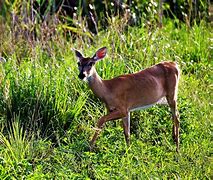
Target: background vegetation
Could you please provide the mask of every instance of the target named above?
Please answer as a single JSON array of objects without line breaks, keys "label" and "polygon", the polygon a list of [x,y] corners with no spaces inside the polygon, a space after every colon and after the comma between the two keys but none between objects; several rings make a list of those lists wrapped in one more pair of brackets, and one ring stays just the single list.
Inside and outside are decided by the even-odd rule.
[{"label": "background vegetation", "polygon": [[[173,13],[173,18],[165,14],[161,17],[158,12],[172,12],[169,5],[164,3],[160,9],[160,1],[135,1],[131,1],[130,16],[125,9],[122,14],[112,13],[104,18],[104,22],[98,20],[94,21],[96,25],[96,35],[89,27],[86,15],[78,7],[75,16],[66,16],[59,11],[61,6],[57,6],[58,11],[52,9],[53,0],[45,4],[45,1],[4,1],[1,5],[0,28],[0,55],[6,62],[0,61],[0,179],[181,179],[212,179],[212,102],[212,29],[208,14],[209,4],[205,1],[199,1],[200,5],[196,13],[201,15],[189,19],[189,12],[181,11],[187,17],[183,20]],[[100,136],[95,150],[90,153],[88,142],[94,132],[93,128],[99,117],[106,113],[105,107],[93,94],[84,82],[79,81],[76,60],[71,49],[75,47],[90,57],[98,48],[105,45],[108,49],[108,56],[102,61],[97,64],[97,70],[103,79],[109,79],[121,74],[135,72],[161,61],[170,60],[178,62],[182,72],[179,88],[178,108],[180,112],[181,127],[180,134],[180,154],[176,153],[174,143],[172,139],[172,123],[168,106],[160,107],[156,106],[143,111],[131,113],[131,147],[126,146],[120,122],[109,122]],[[100,9],[95,17],[104,17]],[[192,6],[195,1],[187,1],[186,6]],[[136,20],[134,25],[131,20],[135,13]],[[41,13],[42,4],[48,7]],[[108,11],[114,11],[113,7],[108,7]],[[32,6],[34,2],[38,3],[36,7]],[[176,1],[181,4],[186,1]]]}]

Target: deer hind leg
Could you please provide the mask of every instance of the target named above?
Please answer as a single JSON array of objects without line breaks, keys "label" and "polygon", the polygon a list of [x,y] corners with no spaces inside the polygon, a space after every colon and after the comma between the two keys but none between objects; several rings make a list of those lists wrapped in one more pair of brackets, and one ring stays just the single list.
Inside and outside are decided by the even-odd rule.
[{"label": "deer hind leg", "polygon": [[126,143],[129,147],[130,143],[130,112],[128,112],[127,116],[123,118],[122,117],[123,125],[124,132]]},{"label": "deer hind leg", "polygon": [[176,150],[178,153],[179,149],[179,130],[180,126],[179,115],[177,108],[177,99],[175,95],[173,96],[167,96],[167,100],[169,105],[171,109],[173,122],[173,138],[176,144]]},{"label": "deer hind leg", "polygon": [[97,138],[105,123],[105,122],[120,119],[118,118],[122,118],[126,116],[125,115],[119,111],[118,111],[114,110],[116,111],[111,112],[108,114],[102,117],[98,120],[97,126],[96,131],[91,141],[90,142],[90,146],[92,150],[93,145],[94,145]]}]

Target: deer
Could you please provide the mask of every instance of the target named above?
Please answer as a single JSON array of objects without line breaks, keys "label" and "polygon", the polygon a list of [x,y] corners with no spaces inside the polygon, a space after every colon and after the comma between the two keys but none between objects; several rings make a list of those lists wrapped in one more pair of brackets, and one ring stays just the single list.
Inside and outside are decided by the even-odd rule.
[{"label": "deer", "polygon": [[103,47],[98,49],[95,54],[91,57],[84,57],[78,50],[74,49],[79,71],[78,77],[82,80],[86,81],[89,87],[93,92],[101,101],[105,103],[107,110],[107,114],[103,116],[98,120],[94,135],[90,142],[90,148],[93,149],[96,140],[104,126],[106,122],[115,120],[122,119],[123,129],[124,134],[127,146],[131,145],[130,144],[130,112],[137,110],[144,109],[149,107],[155,104],[163,98],[165,98],[171,110],[173,123],[173,138],[176,145],[176,151],[179,152],[179,130],[180,126],[179,115],[177,107],[177,98],[178,84],[180,75],[180,71],[177,64],[178,63],[167,61],[162,62],[140,71],[135,73],[121,75],[108,80],[103,80],[98,74],[95,67],[95,64],[106,56],[107,52],[107,47]]}]

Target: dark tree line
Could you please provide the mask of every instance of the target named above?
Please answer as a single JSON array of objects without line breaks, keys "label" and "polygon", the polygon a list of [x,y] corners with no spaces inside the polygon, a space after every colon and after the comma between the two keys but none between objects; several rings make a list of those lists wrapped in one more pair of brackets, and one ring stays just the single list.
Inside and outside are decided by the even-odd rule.
[{"label": "dark tree line", "polygon": [[[75,27],[74,19],[81,17],[87,24],[88,29],[94,34],[98,34],[98,29],[105,28],[108,26],[108,20],[113,17],[118,16],[122,17],[126,17],[128,21],[128,25],[140,25],[142,19],[146,21],[150,21],[158,24],[162,27],[162,17],[166,17],[179,20],[185,22],[190,26],[192,22],[197,21],[204,19],[208,20],[208,15],[210,0],[140,0],[23,0],[25,1],[16,0],[8,1],[4,0],[0,0],[0,13],[3,17],[8,18],[8,15],[12,17],[13,24],[21,22],[15,19],[22,18],[21,21],[28,22],[30,18],[30,22],[49,22],[48,18],[52,15],[57,14],[60,20],[65,23],[71,27]],[[24,16],[29,16],[27,17],[22,17]],[[38,20],[34,20],[37,18]]]},{"label": "dark tree line", "polygon": [[[204,18],[208,18],[208,8],[211,0],[154,0],[150,1],[142,0],[106,0],[56,0],[51,2],[50,6],[49,1],[39,1],[40,3],[39,5],[38,1],[34,1],[34,6],[41,16],[45,16],[45,12],[57,13],[58,11],[65,16],[68,16],[72,18],[76,14],[80,15],[85,18],[88,23],[89,28],[95,35],[97,32],[97,25],[99,21],[102,26],[105,26],[107,23],[107,18],[110,18],[114,16],[123,16],[128,10],[130,18],[130,24],[136,24],[140,23],[139,19],[143,17],[145,18],[149,18],[149,14],[156,14],[155,18],[159,20],[161,15],[171,18],[176,18],[182,21],[187,21],[190,23],[195,20],[199,21],[199,20]],[[51,6],[52,8],[47,8]]]}]

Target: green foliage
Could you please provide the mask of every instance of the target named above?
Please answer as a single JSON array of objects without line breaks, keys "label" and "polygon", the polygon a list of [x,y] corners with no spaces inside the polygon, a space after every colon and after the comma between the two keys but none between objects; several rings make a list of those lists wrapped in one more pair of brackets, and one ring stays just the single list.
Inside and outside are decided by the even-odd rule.
[{"label": "green foliage", "polygon": [[[204,22],[195,25],[190,29],[184,24],[177,24],[165,20],[165,25],[161,30],[156,26],[126,27],[122,19],[115,18],[109,22],[109,29],[101,32],[92,40],[87,36],[80,36],[73,40],[67,40],[61,33],[61,27],[56,27],[56,34],[45,40],[40,39],[32,43],[24,39],[18,38],[14,41],[9,41],[15,38],[6,24],[5,29],[0,35],[2,40],[0,54],[6,58],[7,63],[0,63],[0,125],[1,129],[0,138],[0,179],[133,179],[212,179],[212,173],[212,139],[211,135],[212,129],[212,80],[211,76],[212,68],[212,61],[211,28]],[[175,153],[175,145],[172,139],[172,123],[168,107],[153,107],[149,109],[131,114],[131,147],[126,147],[123,133],[119,121],[108,123],[97,141],[97,146],[93,153],[89,151],[89,140],[94,132],[93,128],[98,118],[106,113],[104,106],[92,93],[88,88],[85,83],[80,81],[77,77],[78,72],[75,57],[70,48],[80,49],[86,56],[91,56],[100,46],[106,46],[108,50],[108,56],[97,64],[97,70],[103,79],[109,79],[121,74],[135,72],[161,61],[168,60],[177,61],[182,71],[179,89],[178,108],[180,112],[181,128],[181,135],[180,154]]]}]

